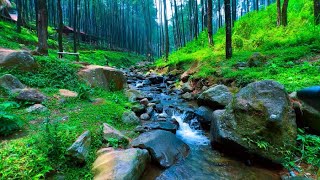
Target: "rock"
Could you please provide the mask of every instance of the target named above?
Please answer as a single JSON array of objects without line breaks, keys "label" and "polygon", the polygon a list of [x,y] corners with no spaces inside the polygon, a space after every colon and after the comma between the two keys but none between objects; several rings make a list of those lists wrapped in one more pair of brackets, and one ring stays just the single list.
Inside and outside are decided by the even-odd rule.
[{"label": "rock", "polygon": [[110,138],[117,139],[120,141],[124,143],[129,143],[130,139],[124,135],[119,131],[114,128],[106,123],[103,123],[103,139],[108,142],[108,141]]},{"label": "rock", "polygon": [[140,100],[140,104],[145,105],[143,106],[147,106],[149,104],[149,100],[147,98],[143,98],[145,99]]},{"label": "rock", "polygon": [[224,85],[219,85],[212,87],[207,90],[200,95],[198,99],[198,104],[201,105],[207,106],[215,110],[218,109],[222,109],[229,104],[232,100],[232,95],[228,88]]},{"label": "rock", "polygon": [[10,92],[15,89],[23,89],[27,87],[19,81],[19,79],[14,76],[10,74],[6,74],[1,77],[0,78],[0,87],[8,91],[9,92]]},{"label": "rock", "polygon": [[12,92],[13,95],[16,100],[30,102],[41,103],[45,101],[48,98],[44,95],[38,90],[36,89],[26,88],[24,89],[14,89]]},{"label": "rock", "polygon": [[183,73],[180,77],[181,81],[185,83],[189,80],[190,76],[190,73],[187,71]]},{"label": "rock", "polygon": [[25,110],[29,113],[36,113],[43,112],[48,110],[46,107],[41,104],[36,104],[32,106],[31,106]]},{"label": "rock", "polygon": [[135,180],[139,180],[148,165],[150,161],[150,156],[147,150],[131,148],[126,150],[116,151],[111,151],[101,154],[96,160],[93,164],[94,179],[97,180]]},{"label": "rock", "polygon": [[0,49],[0,69],[1,67],[6,68],[17,68],[24,71],[28,71],[33,70],[38,67],[38,65],[30,53],[23,51],[17,51],[4,49]]},{"label": "rock", "polygon": [[144,125],[140,126],[138,126],[135,130],[135,131],[140,132],[146,132],[152,130],[163,130],[168,131],[173,133],[177,133],[176,132],[178,128],[178,126],[177,125],[170,122],[151,122],[149,123],[145,123]]},{"label": "rock", "polygon": [[134,112],[130,111],[127,111],[123,113],[122,118],[122,122],[126,124],[140,124],[140,120],[136,115]]},{"label": "rock", "polygon": [[259,67],[263,66],[266,62],[267,60],[266,56],[265,56],[258,52],[254,53],[248,60],[248,66],[251,67]]},{"label": "rock", "polygon": [[186,100],[189,101],[193,100],[194,98],[192,93],[188,92],[186,93],[184,93],[181,97]]},{"label": "rock", "polygon": [[141,120],[145,121],[150,120],[150,118],[149,114],[145,113],[141,115],[140,118]]},{"label": "rock", "polygon": [[197,109],[196,108],[195,114],[199,116],[201,118],[198,118],[199,121],[202,125],[210,127],[212,119],[213,114],[213,110],[212,110],[209,108],[205,106],[202,106]]},{"label": "rock", "polygon": [[144,149],[147,149],[151,155],[153,161],[154,161],[160,165],[161,167],[166,168],[170,167],[178,161],[184,158],[188,155],[189,151],[189,146],[176,137],[173,133],[167,131],[161,130],[154,130],[156,131],[147,132],[142,134],[134,140],[131,143],[133,147]]},{"label": "rock", "polygon": [[193,88],[190,84],[190,82],[185,83],[183,84],[181,89],[182,89],[183,92],[192,92],[193,90]]},{"label": "rock", "polygon": [[68,90],[64,89],[60,89],[59,91],[59,95],[66,98],[74,98],[78,97],[78,93],[76,92],[75,92]]},{"label": "rock", "polygon": [[141,91],[133,89],[130,89],[125,92],[125,93],[129,100],[129,101],[134,102],[137,100],[142,99],[146,96],[141,92]]},{"label": "rock", "polygon": [[103,98],[97,98],[93,100],[92,99],[92,104],[97,105],[102,105],[106,103],[106,100]]},{"label": "rock", "polygon": [[295,120],[295,116],[288,96],[283,86],[276,82],[272,81],[261,81],[259,82],[252,83],[240,90],[240,91],[235,97],[232,103],[228,105],[226,110],[218,110],[213,113],[213,120],[211,126],[211,140],[213,144],[217,144],[222,146],[226,149],[232,149],[236,148],[240,151],[246,151],[277,163],[281,162],[283,155],[276,149],[284,149],[288,150],[295,146],[297,131]]},{"label": "rock", "polygon": [[158,113],[162,113],[163,111],[163,105],[161,104],[156,104],[155,109],[156,112]]},{"label": "rock", "polygon": [[92,87],[99,87],[103,89],[110,90],[121,90],[128,86],[127,85],[126,79],[123,73],[119,70],[110,67],[98,66],[94,65],[91,65],[87,66],[78,73],[79,77],[89,84]]},{"label": "rock", "polygon": [[317,110],[320,111],[320,102],[319,104],[320,98],[320,86],[312,86],[314,87],[309,87],[301,90],[297,92],[297,95],[298,99],[299,99],[311,106]]},{"label": "rock", "polygon": [[90,131],[85,131],[82,135],[78,137],[76,141],[72,144],[72,146],[67,149],[67,155],[71,156],[73,159],[80,163],[84,163],[88,157],[89,153],[89,151],[91,144],[91,135]]},{"label": "rock", "polygon": [[135,114],[139,115],[143,114],[146,110],[145,106],[141,104],[136,104],[134,105],[133,105],[131,109]]},{"label": "rock", "polygon": [[164,82],[164,77],[162,76],[153,75],[147,79],[153,84],[160,84]]}]

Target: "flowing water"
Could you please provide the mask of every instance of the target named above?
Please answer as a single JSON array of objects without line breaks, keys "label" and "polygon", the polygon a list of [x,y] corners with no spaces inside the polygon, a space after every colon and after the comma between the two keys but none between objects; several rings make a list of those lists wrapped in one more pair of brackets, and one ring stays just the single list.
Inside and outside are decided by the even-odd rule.
[{"label": "flowing water", "polygon": [[192,111],[197,107],[195,103],[187,102],[180,98],[178,91],[170,91],[168,87],[164,83],[160,84],[155,84],[143,85],[143,80],[138,80],[132,85],[153,98],[153,101],[163,106],[163,112],[176,120],[179,124],[179,128],[176,133],[176,136],[190,146],[190,153],[187,158],[167,169],[161,169],[155,165],[151,165],[145,172],[142,179],[149,180],[155,179],[166,180],[182,180],[186,179],[195,180],[207,180],[211,179],[226,180],[248,180],[252,179],[263,180],[267,180],[280,179],[280,177],[277,170],[273,170],[251,166],[246,166],[244,162],[238,160],[227,156],[211,148],[210,141],[207,133],[199,128],[199,121],[195,118],[191,119],[186,117],[188,116],[187,112],[191,110]]}]

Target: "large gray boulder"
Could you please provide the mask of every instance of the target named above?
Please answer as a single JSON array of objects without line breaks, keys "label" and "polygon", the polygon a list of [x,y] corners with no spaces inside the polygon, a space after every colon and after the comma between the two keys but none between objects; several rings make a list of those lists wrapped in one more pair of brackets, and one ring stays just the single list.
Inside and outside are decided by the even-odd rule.
[{"label": "large gray boulder", "polygon": [[38,67],[38,65],[35,61],[31,54],[29,52],[21,51],[17,51],[4,49],[0,49],[0,68],[17,68],[21,70],[26,71],[32,70]]},{"label": "large gray boulder", "polygon": [[232,94],[229,90],[227,86],[223,85],[216,85],[203,92],[198,98],[198,104],[201,105],[207,106],[215,110],[225,108],[232,100]]},{"label": "large gray boulder", "polygon": [[140,120],[133,111],[127,111],[123,113],[122,118],[122,122],[126,124],[136,125],[141,123]]},{"label": "large gray boulder", "polygon": [[139,180],[141,177],[147,166],[150,161],[150,156],[147,150],[131,148],[131,149],[116,151],[111,151],[100,155],[93,164],[94,178],[96,180]]},{"label": "large gray boulder", "polygon": [[10,74],[7,74],[0,77],[0,87],[4,89],[9,92],[10,92],[15,89],[23,89],[27,87],[19,81],[19,79],[14,76]]},{"label": "large gray boulder", "polygon": [[189,146],[179,139],[172,133],[167,131],[161,130],[154,130],[156,131],[147,132],[142,134],[138,137],[132,141],[131,145],[134,147],[143,149],[147,149],[151,155],[153,161],[154,161],[162,167],[167,168],[171,166],[188,155],[189,151]]},{"label": "large gray boulder", "polygon": [[211,134],[211,143],[229,147],[241,147],[249,152],[279,163],[283,157],[280,150],[288,150],[295,146],[297,130],[295,119],[295,115],[288,96],[283,86],[276,82],[272,81],[263,81],[258,82],[252,83],[240,90],[240,91],[235,97],[232,103],[228,106],[226,110],[219,110],[214,112],[213,117],[210,134]]},{"label": "large gray boulder", "polygon": [[205,106],[200,106],[200,107],[196,109],[195,113],[199,118],[198,119],[201,124],[205,126],[209,126],[210,127],[213,115],[213,110],[212,110],[209,108]]},{"label": "large gray boulder", "polygon": [[87,66],[78,73],[79,77],[92,87],[99,87],[106,90],[123,90],[126,86],[127,88],[127,82],[125,77],[123,73],[119,70],[110,67],[93,65],[88,65],[90,66]]},{"label": "large gray boulder", "polygon": [[68,155],[73,158],[76,162],[83,163],[87,160],[88,157],[91,144],[91,135],[90,131],[86,131],[81,135],[77,138],[77,139],[67,150],[67,155]]},{"label": "large gray boulder", "polygon": [[15,99],[19,101],[31,102],[36,103],[40,103],[44,102],[47,98],[44,94],[42,94],[39,90],[30,88],[25,88],[23,89],[15,89],[11,91],[12,94]]}]

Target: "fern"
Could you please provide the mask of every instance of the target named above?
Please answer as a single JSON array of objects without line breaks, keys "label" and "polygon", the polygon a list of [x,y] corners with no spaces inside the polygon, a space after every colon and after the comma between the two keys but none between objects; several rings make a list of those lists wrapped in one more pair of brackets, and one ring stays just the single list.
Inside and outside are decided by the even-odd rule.
[{"label": "fern", "polygon": [[21,128],[23,125],[23,121],[17,116],[8,112],[8,110],[13,109],[19,108],[19,104],[18,104],[14,102],[5,102],[0,104],[0,135],[2,135],[6,136]]}]

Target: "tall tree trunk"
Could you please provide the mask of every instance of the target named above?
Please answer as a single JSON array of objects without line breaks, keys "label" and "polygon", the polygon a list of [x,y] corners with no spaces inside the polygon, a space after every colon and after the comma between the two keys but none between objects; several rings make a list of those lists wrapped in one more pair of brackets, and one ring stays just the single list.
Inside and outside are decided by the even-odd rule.
[{"label": "tall tree trunk", "polygon": [[22,0],[17,0],[17,8],[18,12],[17,27],[17,32],[20,33],[21,33],[22,21]]},{"label": "tall tree trunk", "polygon": [[47,1],[45,0],[38,0],[38,18],[39,22],[38,23],[38,43],[37,52],[43,55],[48,55],[48,45],[47,41],[48,35],[48,16],[47,5]]},{"label": "tall tree trunk", "polygon": [[280,0],[276,0],[277,6],[277,26],[280,26],[281,24],[281,1]]},{"label": "tall tree trunk", "polygon": [[249,13],[250,11],[250,1],[248,0],[246,0],[246,8],[247,8],[246,12]]},{"label": "tall tree trunk", "polygon": [[208,37],[209,45],[213,45],[212,30],[213,29],[212,26],[212,0],[208,0],[208,7],[207,9],[208,13],[207,11],[208,15],[207,21],[208,33]]},{"label": "tall tree trunk", "polygon": [[286,27],[288,23],[287,16],[287,12],[288,4],[289,0],[284,0],[284,2],[282,8],[282,24],[285,28]]},{"label": "tall tree trunk", "polygon": [[232,27],[234,27],[234,22],[236,21],[237,15],[237,2],[236,4],[237,1],[236,0],[232,0]]},{"label": "tall tree trunk", "polygon": [[74,44],[73,50],[75,54],[77,51],[77,7],[78,5],[77,0],[74,0],[74,7],[73,22],[73,31],[74,29],[73,36],[74,40],[73,44],[74,42],[73,46]]},{"label": "tall tree trunk", "polygon": [[167,13],[166,0],[163,0],[164,13],[164,17],[165,31],[165,58],[166,62],[168,60],[169,52],[169,37],[168,26]]},{"label": "tall tree trunk", "polygon": [[258,11],[259,11],[259,0],[255,0],[255,10]]},{"label": "tall tree trunk", "polygon": [[315,20],[315,24],[318,25],[320,24],[320,0],[314,0],[314,12]]},{"label": "tall tree trunk", "polygon": [[218,18],[219,24],[218,22],[219,25],[219,29],[222,25],[222,21],[221,10],[221,2],[222,1],[218,0]]},{"label": "tall tree trunk", "polygon": [[229,59],[232,57],[232,28],[231,17],[230,0],[226,0],[224,1],[225,9],[225,16],[226,32],[226,58]]},{"label": "tall tree trunk", "polygon": [[[57,0],[58,16],[59,25],[58,28],[58,38],[59,52],[63,52],[63,44],[62,39],[63,23],[63,17],[62,13],[63,13],[62,11],[61,0]],[[61,58],[64,56],[61,54],[59,54],[59,58]]]}]

